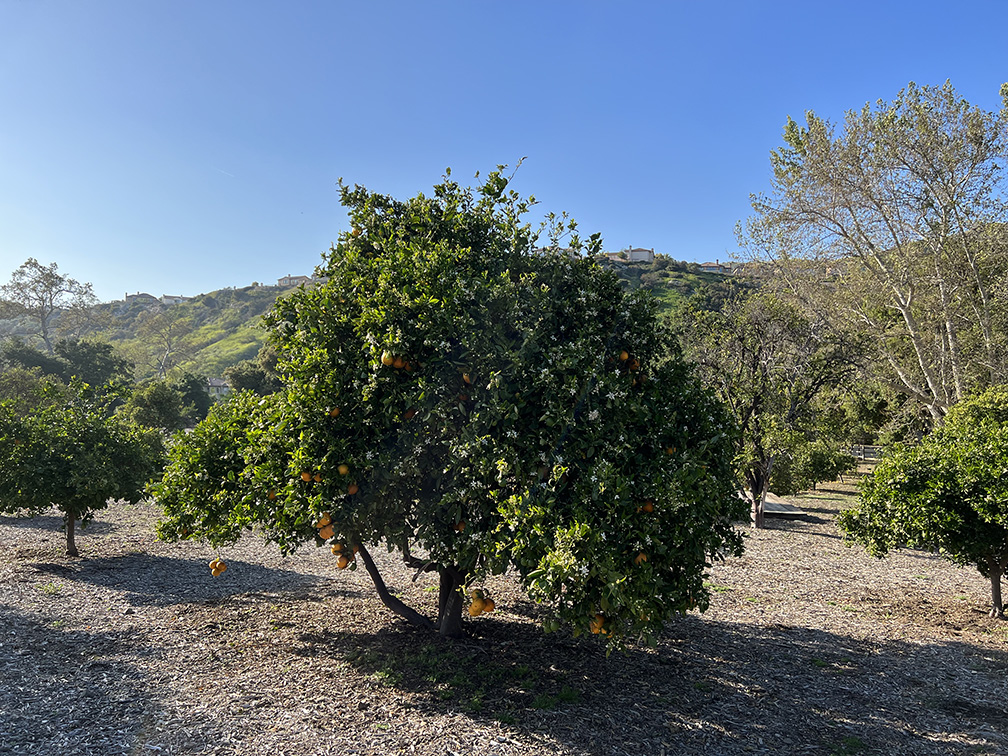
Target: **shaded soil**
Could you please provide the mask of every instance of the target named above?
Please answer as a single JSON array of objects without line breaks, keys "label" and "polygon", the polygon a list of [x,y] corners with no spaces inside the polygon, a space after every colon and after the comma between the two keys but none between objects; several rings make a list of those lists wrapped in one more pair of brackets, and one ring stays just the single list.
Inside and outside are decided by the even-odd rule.
[{"label": "shaded soil", "polygon": [[[840,485],[796,501],[808,514],[797,520],[768,520],[769,528],[749,534],[746,554],[710,570],[711,609],[672,620],[654,647],[636,646],[608,657],[596,639],[541,632],[537,611],[507,577],[489,582],[499,610],[466,623],[471,637],[452,643],[406,625],[380,605],[364,570],[339,572],[329,551],[308,548],[288,559],[251,537],[220,553],[230,568],[216,580],[205,566],[215,552],[198,544],[164,544],[153,539],[154,507],[113,505],[78,537],[81,559],[63,557],[57,518],[0,519],[0,754],[422,754],[824,754],[1008,754],[1008,624],[986,617],[989,586],[978,573],[914,551],[877,561],[843,544],[833,521],[850,490]],[[391,589],[432,616],[436,610],[436,580],[386,558],[380,563]]]}]

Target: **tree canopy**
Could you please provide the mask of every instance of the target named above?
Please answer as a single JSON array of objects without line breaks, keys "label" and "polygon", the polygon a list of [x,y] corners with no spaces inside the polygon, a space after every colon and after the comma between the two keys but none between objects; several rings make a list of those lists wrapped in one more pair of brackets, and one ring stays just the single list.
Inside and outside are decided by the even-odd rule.
[{"label": "tree canopy", "polygon": [[956,401],[1001,380],[1008,362],[1005,334],[1005,283],[1008,279],[1008,207],[1001,177],[1008,153],[1008,107],[994,114],[968,104],[948,82],[939,87],[908,85],[891,103],[881,102],[848,112],[843,124],[834,124],[809,111],[804,126],[789,118],[784,131],[784,145],[772,154],[773,184],[771,194],[752,198],[756,213],[749,226],[750,251],[774,263],[767,279],[825,314],[832,326],[866,334],[874,373],[921,405],[937,422]]},{"label": "tree canopy", "polygon": [[76,383],[67,390],[40,397],[38,402],[27,410],[23,403],[0,401],[0,512],[36,515],[54,506],[62,513],[67,539],[67,554],[78,556],[75,538],[75,523],[87,524],[95,512],[106,507],[109,499],[124,499],[134,503],[142,498],[146,484],[159,468],[163,451],[159,438],[122,423],[110,413],[108,408]]},{"label": "tree canopy", "polygon": [[[305,542],[330,545],[343,567],[363,562],[385,604],[411,621],[454,637],[462,632],[463,588],[477,586],[483,576],[513,568],[530,594],[551,608],[550,625],[608,634],[610,641],[656,631],[670,614],[708,603],[703,577],[707,564],[741,549],[741,539],[730,520],[744,516],[744,506],[734,496],[732,420],[686,367],[646,293],[626,293],[615,277],[575,252],[598,247],[596,236],[583,244],[573,223],[554,218],[545,249],[523,216],[529,208],[498,169],[474,191],[447,178],[428,196],[403,201],[343,185],[342,196],[352,223],[318,271],[327,281],[279,300],[267,320],[285,389],[264,398],[241,391],[174,447],[164,478],[152,490],[165,507],[163,537],[205,537],[218,544],[233,541],[245,526],[256,526],[287,550]],[[436,624],[401,602],[385,585],[368,550],[381,543],[420,570],[438,572],[440,589]],[[470,614],[486,607],[485,596],[475,595]]]},{"label": "tree canopy", "polygon": [[[753,524],[762,528],[762,504],[776,468],[789,470],[789,479],[802,472],[803,452],[811,453],[808,445],[817,440],[815,432],[819,423],[815,401],[853,372],[855,345],[806,317],[799,309],[766,291],[752,292],[740,288],[717,311],[694,306],[685,310],[678,320],[680,336],[687,357],[730,410],[740,430],[737,451],[738,474],[753,496]],[[830,448],[822,441],[820,451],[827,452]],[[803,467],[811,475],[811,462]],[[785,482],[778,472],[778,481]]]},{"label": "tree canopy", "polygon": [[841,513],[840,522],[850,540],[862,544],[872,555],[881,557],[894,549],[908,547],[932,550],[958,564],[973,565],[991,581],[992,616],[1004,617],[1000,578],[1008,567],[1008,440],[1008,387],[998,386],[952,407],[943,425],[924,438],[920,444],[898,445],[889,450],[873,474],[864,482],[859,506]]},{"label": "tree canopy", "polygon": [[54,319],[63,311],[81,310],[97,302],[90,283],[81,283],[59,273],[55,262],[45,267],[34,258],[30,258],[13,273],[10,281],[1,288],[4,296],[21,311],[37,321],[42,339],[49,354],[54,353],[51,330]]}]

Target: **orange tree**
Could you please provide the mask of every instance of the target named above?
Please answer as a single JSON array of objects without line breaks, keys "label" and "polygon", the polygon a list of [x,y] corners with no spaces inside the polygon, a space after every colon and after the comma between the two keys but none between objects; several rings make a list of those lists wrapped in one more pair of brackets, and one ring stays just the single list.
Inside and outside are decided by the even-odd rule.
[{"label": "orange tree", "polygon": [[[670,614],[708,604],[702,576],[710,561],[741,550],[741,538],[730,522],[746,513],[733,491],[732,424],[723,408],[695,379],[657,318],[650,296],[625,293],[615,277],[575,252],[583,247],[572,223],[549,223],[550,247],[536,248],[538,234],[520,219],[529,208],[497,170],[475,191],[446,178],[431,196],[401,201],[344,185],[341,195],[352,222],[319,270],[327,282],[279,300],[267,319],[285,389],[266,397],[239,393],[175,446],[163,479],[152,490],[167,512],[158,530],[166,538],[203,537],[218,545],[235,540],[243,527],[257,526],[287,551],[306,541],[330,545],[343,567],[364,563],[384,604],[410,621],[454,637],[463,633],[464,590],[488,574],[513,569],[531,596],[551,608],[549,624],[606,634],[614,644],[629,633],[649,637]],[[418,569],[439,574],[439,618],[433,622],[390,593],[368,550],[380,542]],[[491,607],[478,593],[469,613]],[[559,250],[560,233],[571,233],[568,251]]]},{"label": "orange tree", "polygon": [[61,512],[66,533],[66,551],[69,556],[79,556],[74,534],[76,523],[86,526],[95,512],[105,508],[110,499],[124,499],[134,503],[142,498],[147,483],[163,462],[163,446],[160,435],[144,431],[110,416],[107,400],[96,399],[85,384],[75,383],[64,390],[46,389],[34,405],[9,400],[0,403],[0,512],[37,514],[53,506]]},{"label": "orange tree", "polygon": [[1004,619],[1001,580],[1008,567],[1008,387],[1000,385],[950,407],[944,423],[917,444],[894,446],[863,484],[859,505],[840,514],[840,521],[848,540],[862,544],[874,556],[881,557],[894,549],[905,547],[929,549],[959,565],[974,565],[991,583],[991,617]]}]

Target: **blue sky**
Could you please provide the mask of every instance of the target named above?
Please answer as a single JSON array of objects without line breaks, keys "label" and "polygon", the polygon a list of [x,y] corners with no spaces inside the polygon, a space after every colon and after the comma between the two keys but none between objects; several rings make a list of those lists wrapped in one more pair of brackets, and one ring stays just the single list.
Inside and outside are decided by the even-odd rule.
[{"label": "blue sky", "polygon": [[31,256],[93,286],[101,300],[120,299],[128,291],[188,295],[311,271],[348,221],[338,201],[337,179],[404,198],[429,189],[449,166],[459,180],[526,157],[513,186],[540,199],[536,214],[566,209],[586,233],[601,231],[606,250],[641,245],[683,260],[726,259],[735,247],[734,225],[749,214],[749,194],[768,189],[770,150],[778,146],[785,119],[810,109],[835,121],[869,101],[893,98],[906,83],[939,84],[950,78],[962,97],[989,110],[1000,108],[999,87],[1008,77],[1004,32],[1008,9],[1003,2],[538,2],[341,2],[0,0],[0,280]]}]

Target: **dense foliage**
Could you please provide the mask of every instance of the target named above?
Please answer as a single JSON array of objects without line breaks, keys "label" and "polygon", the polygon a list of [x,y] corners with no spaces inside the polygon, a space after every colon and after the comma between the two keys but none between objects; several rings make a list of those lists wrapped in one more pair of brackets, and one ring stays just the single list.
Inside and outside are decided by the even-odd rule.
[{"label": "dense foliage", "polygon": [[956,563],[974,565],[991,580],[992,616],[1004,616],[1000,580],[1008,564],[1008,387],[999,386],[951,408],[945,423],[916,445],[899,445],[889,450],[873,475],[865,480],[859,507],[841,513],[840,523],[851,540],[863,544],[872,555],[882,557],[891,550],[904,547],[922,548],[935,551]]},{"label": "dense foliage", "polygon": [[22,403],[7,401],[0,403],[0,512],[35,515],[55,506],[62,514],[67,536],[67,554],[77,556],[74,534],[76,522],[86,525],[96,511],[104,509],[110,499],[124,499],[134,503],[143,496],[146,483],[159,469],[163,452],[159,437],[123,424],[111,416],[107,407],[76,384],[65,391],[43,396],[28,411]]},{"label": "dense foliage", "polygon": [[[738,476],[753,495],[753,525],[762,527],[763,502],[772,482],[780,485],[779,493],[789,493],[830,475],[825,455],[843,469],[835,440],[816,436],[822,426],[817,400],[853,373],[853,345],[813,321],[793,305],[768,292],[739,289],[717,310],[710,310],[696,303],[684,310],[677,322],[684,350],[706,384],[712,388],[730,410],[739,428],[736,461]],[[816,460],[810,454],[818,447],[824,453]]]},{"label": "dense foliage", "polygon": [[[874,374],[900,390],[937,423],[956,401],[1002,380],[1008,365],[1008,341],[1004,340],[1008,273],[1008,198],[1002,180],[1008,153],[1008,105],[995,113],[971,105],[947,82],[939,87],[909,85],[891,102],[880,101],[848,112],[841,125],[807,112],[804,125],[789,119],[784,130],[784,144],[772,154],[773,182],[769,196],[755,196],[747,240],[751,251],[766,264],[767,282],[824,315],[831,328],[864,334],[866,363]],[[1008,103],[1007,84],[1001,92]]]},{"label": "dense foliage", "polygon": [[[741,541],[730,520],[744,515],[744,506],[733,496],[732,423],[720,404],[700,386],[657,321],[653,301],[646,294],[631,294],[592,260],[560,251],[555,227],[549,250],[536,249],[536,235],[520,218],[529,205],[507,189],[507,179],[495,171],[475,193],[446,178],[432,196],[399,201],[358,188],[341,190],[352,224],[320,271],[329,281],[280,300],[268,320],[286,390],[261,398],[247,392],[212,410],[207,420],[174,448],[163,480],[152,489],[167,511],[159,530],[164,537],[205,537],[218,544],[232,541],[245,526],[256,526],[288,550],[305,541],[331,544],[342,565],[355,566],[354,548],[387,605],[417,624],[431,624],[388,592],[367,550],[380,542],[422,570],[437,571],[440,577],[439,630],[447,636],[461,633],[462,588],[478,584],[482,576],[513,567],[532,596],[552,608],[551,624],[608,634],[613,644],[628,634],[653,634],[670,614],[708,603],[702,575],[710,561],[740,551]],[[571,223],[567,247],[582,248]],[[469,612],[485,607],[485,597],[477,595]]]}]

